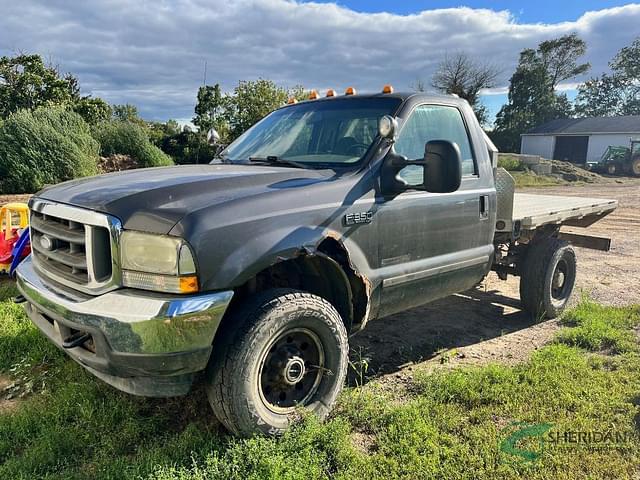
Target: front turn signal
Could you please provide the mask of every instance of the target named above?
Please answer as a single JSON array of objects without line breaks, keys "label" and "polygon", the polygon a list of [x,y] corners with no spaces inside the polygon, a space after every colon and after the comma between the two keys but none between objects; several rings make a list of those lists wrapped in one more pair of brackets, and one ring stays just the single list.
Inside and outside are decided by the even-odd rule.
[{"label": "front turn signal", "polygon": [[179,288],[181,293],[194,293],[199,291],[197,276],[184,276],[179,278]]}]

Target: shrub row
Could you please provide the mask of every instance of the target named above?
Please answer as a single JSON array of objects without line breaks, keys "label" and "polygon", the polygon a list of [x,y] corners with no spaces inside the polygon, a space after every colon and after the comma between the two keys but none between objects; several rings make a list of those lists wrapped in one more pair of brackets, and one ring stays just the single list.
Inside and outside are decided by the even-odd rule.
[{"label": "shrub row", "polygon": [[45,185],[84,176],[95,175],[97,171],[97,164],[99,145],[92,136],[88,126],[78,114],[61,108],[43,108],[32,111],[20,111],[9,116],[0,129],[0,193],[31,193],[40,189]]},{"label": "shrub row", "polygon": [[100,143],[100,152],[102,156],[109,156],[119,154],[128,155],[135,159],[138,165],[142,167],[151,167],[173,165],[172,159],[156,146],[150,143],[148,136],[143,127],[137,124],[125,121],[119,121],[110,121],[102,122],[93,127],[92,131],[94,138]]},{"label": "shrub row", "polygon": [[32,111],[20,111],[11,115],[0,124],[0,193],[33,193],[48,184],[54,184],[68,180],[97,174],[99,155],[125,154],[135,159],[137,164],[143,167],[163,166],[173,164],[171,158],[151,143],[144,129],[140,126],[129,122],[119,121],[109,121],[101,123],[92,129],[88,125],[78,114],[60,107],[47,108],[43,107]]}]

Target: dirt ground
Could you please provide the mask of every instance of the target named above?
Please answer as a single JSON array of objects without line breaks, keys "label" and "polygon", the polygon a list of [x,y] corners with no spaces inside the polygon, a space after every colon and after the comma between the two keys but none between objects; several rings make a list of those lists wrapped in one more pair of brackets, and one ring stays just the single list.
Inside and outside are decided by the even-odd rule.
[{"label": "dirt ground", "polygon": [[8,398],[5,392],[10,389],[14,382],[6,375],[0,375],[0,414],[3,414],[14,411],[18,404],[20,400],[16,398]]},{"label": "dirt ground", "polygon": [[[494,273],[490,273],[481,286],[473,290],[446,298],[428,305],[372,322],[362,332],[351,338],[352,350],[351,361],[354,366],[351,376],[352,384],[360,381],[363,364],[369,365],[364,377],[392,383],[400,382],[409,377],[414,369],[496,362],[511,364],[523,361],[535,350],[551,340],[559,327],[557,320],[535,323],[519,310],[519,278],[511,277],[506,281],[500,281]],[[640,180],[625,179],[613,183],[526,189],[526,193],[534,193],[618,199],[619,209],[587,229],[567,228],[567,232],[586,233],[598,236],[609,236],[612,240],[611,252],[605,252],[576,248],[578,263],[577,283],[572,302],[576,302],[583,292],[602,304],[617,305],[640,303]]]},{"label": "dirt ground", "polygon": [[13,194],[11,195],[0,195],[0,206],[6,203],[13,202],[21,202],[26,203],[31,196],[31,194]]}]

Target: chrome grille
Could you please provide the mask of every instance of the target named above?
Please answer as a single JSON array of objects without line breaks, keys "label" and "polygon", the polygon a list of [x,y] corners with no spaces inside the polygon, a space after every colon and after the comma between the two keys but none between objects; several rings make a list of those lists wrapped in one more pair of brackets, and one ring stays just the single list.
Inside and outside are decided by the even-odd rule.
[{"label": "chrome grille", "polygon": [[91,294],[100,294],[120,286],[119,254],[118,250],[120,230],[120,223],[116,218],[95,212],[39,199],[35,199],[32,204],[30,225],[31,233],[31,241],[34,263],[37,269],[43,276],[69,287]]},{"label": "chrome grille", "polygon": [[37,256],[44,269],[53,271],[79,284],[87,284],[89,280],[86,253],[86,232],[83,224],[47,215],[37,212],[32,212],[31,219],[31,241],[35,256]]}]

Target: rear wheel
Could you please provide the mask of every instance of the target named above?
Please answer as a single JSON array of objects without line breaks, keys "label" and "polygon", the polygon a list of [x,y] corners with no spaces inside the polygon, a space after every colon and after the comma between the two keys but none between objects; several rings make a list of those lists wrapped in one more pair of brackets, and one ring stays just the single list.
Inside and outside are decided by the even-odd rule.
[{"label": "rear wheel", "polygon": [[639,176],[640,178],[640,156],[636,156],[631,162],[630,169],[630,173],[631,173],[635,176]]},{"label": "rear wheel", "polygon": [[279,434],[287,428],[297,407],[304,406],[322,418],[328,414],[343,386],[348,363],[348,343],[346,330],[339,314],[329,302],[315,295],[290,289],[275,289],[261,293],[250,299],[229,319],[222,339],[214,345],[214,354],[208,373],[207,391],[210,403],[218,419],[233,433],[246,436],[256,433]]},{"label": "rear wheel", "polygon": [[520,279],[520,295],[523,308],[536,319],[553,318],[561,314],[568,302],[575,284],[576,272],[576,258],[574,250],[567,242],[554,238],[546,238],[535,242],[527,249]]}]

